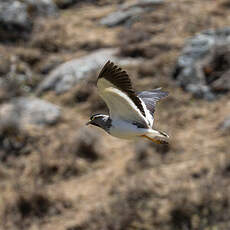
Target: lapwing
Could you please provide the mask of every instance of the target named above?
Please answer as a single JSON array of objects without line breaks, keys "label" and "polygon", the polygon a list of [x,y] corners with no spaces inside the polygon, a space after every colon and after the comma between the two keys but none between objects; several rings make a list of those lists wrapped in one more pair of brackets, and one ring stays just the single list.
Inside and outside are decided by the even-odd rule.
[{"label": "lapwing", "polygon": [[90,121],[86,125],[92,124],[91,125],[97,126],[105,130],[109,134],[116,137],[126,139],[148,139],[156,143],[168,143],[169,136],[166,133],[153,129],[154,117],[156,102],[168,95],[168,93],[160,90],[162,89],[157,89],[149,91],[144,91],[136,93],[133,89],[130,79],[127,73],[110,61],[108,61],[104,66],[99,74],[97,81],[97,85],[99,94],[105,102],[109,110],[109,115],[99,114],[95,114],[90,117]]}]

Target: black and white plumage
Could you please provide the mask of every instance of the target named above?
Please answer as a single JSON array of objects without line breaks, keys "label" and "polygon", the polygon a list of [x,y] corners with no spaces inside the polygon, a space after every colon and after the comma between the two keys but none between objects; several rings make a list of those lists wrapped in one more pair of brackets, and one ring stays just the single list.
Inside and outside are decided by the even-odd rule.
[{"label": "black and white plumage", "polygon": [[157,89],[150,91],[145,91],[137,93],[133,90],[130,79],[127,73],[109,61],[108,61],[103,68],[98,76],[97,83],[99,94],[105,102],[109,110],[109,115],[97,114],[92,116],[87,124],[91,124],[102,128],[113,136],[126,139],[147,138],[157,143],[168,142],[168,135],[162,132],[153,129],[154,115],[156,102],[168,95],[168,93],[164,92],[159,89]]}]

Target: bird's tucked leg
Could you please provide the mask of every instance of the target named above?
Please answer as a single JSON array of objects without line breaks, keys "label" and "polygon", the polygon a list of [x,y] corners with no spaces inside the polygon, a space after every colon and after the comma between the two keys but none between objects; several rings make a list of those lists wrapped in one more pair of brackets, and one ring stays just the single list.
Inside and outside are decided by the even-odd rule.
[{"label": "bird's tucked leg", "polygon": [[163,140],[156,139],[149,137],[145,135],[143,135],[141,136],[155,143],[160,144],[168,144],[168,142]]}]

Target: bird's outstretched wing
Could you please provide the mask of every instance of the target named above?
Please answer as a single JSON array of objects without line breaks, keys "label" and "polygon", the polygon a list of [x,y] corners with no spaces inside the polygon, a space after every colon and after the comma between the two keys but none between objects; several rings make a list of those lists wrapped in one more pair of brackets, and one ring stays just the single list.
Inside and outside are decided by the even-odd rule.
[{"label": "bird's outstretched wing", "polygon": [[143,103],[139,97],[138,98],[132,87],[131,82],[127,73],[120,68],[113,64],[112,62],[108,61],[103,68],[100,73],[98,77],[97,83],[99,94],[103,99],[108,106],[110,115],[112,119],[120,119],[124,120],[131,121],[141,122],[142,124],[149,125],[145,115],[145,111],[143,107]]},{"label": "bird's outstretched wing", "polygon": [[149,91],[144,91],[137,93],[137,96],[143,101],[146,106],[147,110],[148,110],[152,117],[152,124],[154,120],[153,114],[154,115],[155,110],[156,102],[165,97],[169,95],[167,94],[169,93],[161,91],[160,87],[159,89],[157,89]]}]

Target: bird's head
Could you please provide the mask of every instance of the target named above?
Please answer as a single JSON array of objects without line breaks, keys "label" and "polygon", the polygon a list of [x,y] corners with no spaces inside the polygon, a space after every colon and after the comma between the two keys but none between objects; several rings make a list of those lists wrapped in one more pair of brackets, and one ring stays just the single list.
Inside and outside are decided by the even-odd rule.
[{"label": "bird's head", "polygon": [[92,125],[97,126],[106,130],[108,127],[109,129],[110,123],[110,119],[108,115],[100,114],[95,114],[91,116],[89,121],[85,124],[87,125],[91,124]]}]

